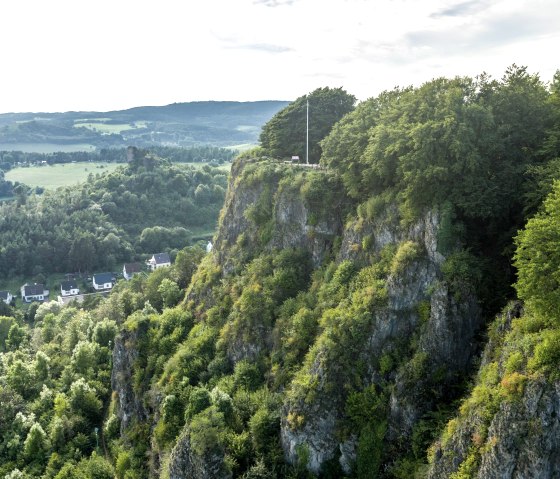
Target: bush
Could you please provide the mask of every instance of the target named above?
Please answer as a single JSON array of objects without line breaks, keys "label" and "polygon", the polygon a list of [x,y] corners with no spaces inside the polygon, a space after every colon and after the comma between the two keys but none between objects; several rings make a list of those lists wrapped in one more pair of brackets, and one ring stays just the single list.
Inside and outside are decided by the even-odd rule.
[{"label": "bush", "polygon": [[190,391],[189,397],[185,411],[185,417],[187,421],[194,417],[197,414],[201,412],[207,408],[211,405],[211,397],[209,392],[206,388],[202,387],[195,387]]},{"label": "bush", "polygon": [[528,369],[534,371],[541,370],[551,374],[553,378],[559,377],[558,364],[560,364],[560,330],[547,330],[542,333],[542,338],[535,348],[533,355],[529,360],[528,365]]},{"label": "bush", "polygon": [[223,414],[218,411],[213,405],[195,416],[193,418],[189,425],[190,440],[193,450],[197,455],[202,456],[207,453],[219,449],[221,445],[221,437],[225,429],[225,424]]}]

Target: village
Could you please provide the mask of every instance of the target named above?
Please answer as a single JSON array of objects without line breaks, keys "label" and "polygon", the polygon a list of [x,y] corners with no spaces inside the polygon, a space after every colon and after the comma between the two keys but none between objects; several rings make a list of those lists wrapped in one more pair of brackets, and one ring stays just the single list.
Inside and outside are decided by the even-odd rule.
[{"label": "village", "polygon": [[[52,292],[42,283],[26,283],[21,286],[19,294],[23,305],[35,302],[41,303],[55,300],[62,305],[75,301],[81,303],[88,297],[108,294],[113,288],[120,277],[127,281],[132,279],[135,275],[146,274],[157,269],[171,266],[171,258],[167,252],[153,254],[145,263],[136,262],[123,264],[122,273],[108,272],[95,273],[91,275],[79,273],[69,273],[65,275],[66,279],[60,282],[59,288],[56,292]],[[18,293],[3,289],[0,293],[0,300],[8,305],[15,306]],[[87,289],[80,288],[80,282],[86,285]],[[82,277],[85,281],[79,281]]]}]

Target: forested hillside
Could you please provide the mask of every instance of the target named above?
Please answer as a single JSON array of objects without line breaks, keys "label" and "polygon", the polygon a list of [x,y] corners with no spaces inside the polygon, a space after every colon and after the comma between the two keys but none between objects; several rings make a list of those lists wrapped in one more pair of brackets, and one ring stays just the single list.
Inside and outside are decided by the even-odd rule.
[{"label": "forested hillside", "polygon": [[56,151],[56,145],[65,151],[86,151],[93,149],[126,147],[131,144],[141,147],[170,145],[178,147],[187,147],[203,145],[226,146],[256,143],[261,126],[288,103],[284,101],[264,101],[248,102],[205,101],[201,102],[177,103],[171,105],[138,107],[120,111],[100,112],[28,113],[0,113],[0,150],[16,150],[24,148],[28,151],[39,151],[47,145]]},{"label": "forested hillside", "polygon": [[[0,319],[0,398],[0,474],[8,477],[81,478],[342,478],[557,478],[560,471],[559,342],[560,206],[560,73],[549,85],[523,68],[512,66],[499,81],[487,77],[436,79],[416,88],[398,88],[353,106],[353,98],[340,89],[315,91],[326,103],[348,99],[347,113],[324,117],[324,138],[313,137],[313,151],[320,156],[320,167],[286,164],[273,139],[286,137],[286,117],[306,104],[304,96],[269,120],[259,149],[240,156],[233,165],[212,251],[206,255],[195,247],[181,250],[173,267],[120,285],[105,301],[86,310],[43,305],[33,314],[17,313]],[[124,204],[141,204],[141,191],[162,183],[167,191],[175,179],[157,180],[172,168],[146,159],[115,175],[90,180],[87,187],[88,211],[100,211],[100,220],[115,219],[129,234],[144,234],[137,225],[141,214],[123,212]],[[164,217],[185,200],[176,197],[172,206],[158,211]],[[200,188],[186,178],[177,191]],[[214,185],[197,195],[213,199]],[[210,184],[222,182],[208,171]]]},{"label": "forested hillside", "polygon": [[194,234],[211,234],[215,230],[219,210],[222,205],[228,178],[223,171],[206,167],[196,169],[174,165],[151,154],[140,153],[134,161],[108,175],[91,174],[85,184],[46,192],[41,195],[29,194],[24,184],[15,188],[16,200],[0,204],[0,278],[5,279],[16,276],[28,278],[54,272],[73,272],[122,267],[122,263],[156,252],[178,250],[188,244]]}]

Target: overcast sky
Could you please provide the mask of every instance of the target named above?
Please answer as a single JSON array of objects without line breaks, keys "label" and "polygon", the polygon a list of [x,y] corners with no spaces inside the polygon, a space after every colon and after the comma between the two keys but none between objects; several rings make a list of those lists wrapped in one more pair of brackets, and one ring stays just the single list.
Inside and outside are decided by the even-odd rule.
[{"label": "overcast sky", "polygon": [[560,66],[560,0],[156,0],[0,0],[0,112],[89,110],[104,111],[146,105],[163,105],[176,102],[207,100],[292,100],[321,86],[342,87],[362,101],[394,86],[417,85],[439,76],[476,75],[484,71],[499,79],[509,64],[525,65],[547,82]]}]

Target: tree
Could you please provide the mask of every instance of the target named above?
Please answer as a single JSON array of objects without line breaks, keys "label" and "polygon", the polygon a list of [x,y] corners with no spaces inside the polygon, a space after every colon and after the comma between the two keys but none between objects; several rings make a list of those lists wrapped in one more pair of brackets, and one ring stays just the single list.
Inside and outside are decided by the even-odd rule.
[{"label": "tree", "polygon": [[181,298],[181,291],[176,283],[170,279],[165,278],[158,287],[158,291],[161,295],[164,307],[172,307],[178,303]]},{"label": "tree", "polygon": [[277,158],[290,158],[293,154],[305,159],[306,149],[306,135],[307,101],[309,101],[309,163],[318,163],[321,156],[321,148],[320,143],[330,132],[334,124],[342,118],[353,109],[356,98],[340,88],[333,89],[327,87],[317,89],[308,95],[300,97],[278,113],[263,126],[260,138],[261,145],[267,155]]},{"label": "tree", "polygon": [[177,284],[181,289],[185,289],[190,282],[191,278],[203,257],[205,253],[201,247],[197,246],[183,248],[183,249],[178,252],[173,267],[173,278]]},{"label": "tree", "polygon": [[545,201],[543,210],[533,218],[529,220],[524,230],[520,231],[515,241],[517,246],[513,262],[518,269],[518,280],[515,286],[518,296],[522,299],[538,313],[556,322],[560,322],[560,182],[556,181],[553,191]]},{"label": "tree", "polygon": [[[15,319],[12,317],[4,316],[0,316],[0,352],[5,352],[7,348],[6,347],[6,343],[11,328],[15,323]],[[4,303],[1,300],[0,303]]]},{"label": "tree", "polygon": [[84,233],[76,237],[73,241],[70,250],[68,254],[71,267],[78,271],[88,271],[95,264],[96,240],[92,234],[88,233]]},{"label": "tree", "polygon": [[24,445],[24,456],[29,460],[37,460],[46,459],[46,454],[50,446],[49,445],[47,435],[39,423],[34,423],[31,427],[25,440]]}]

